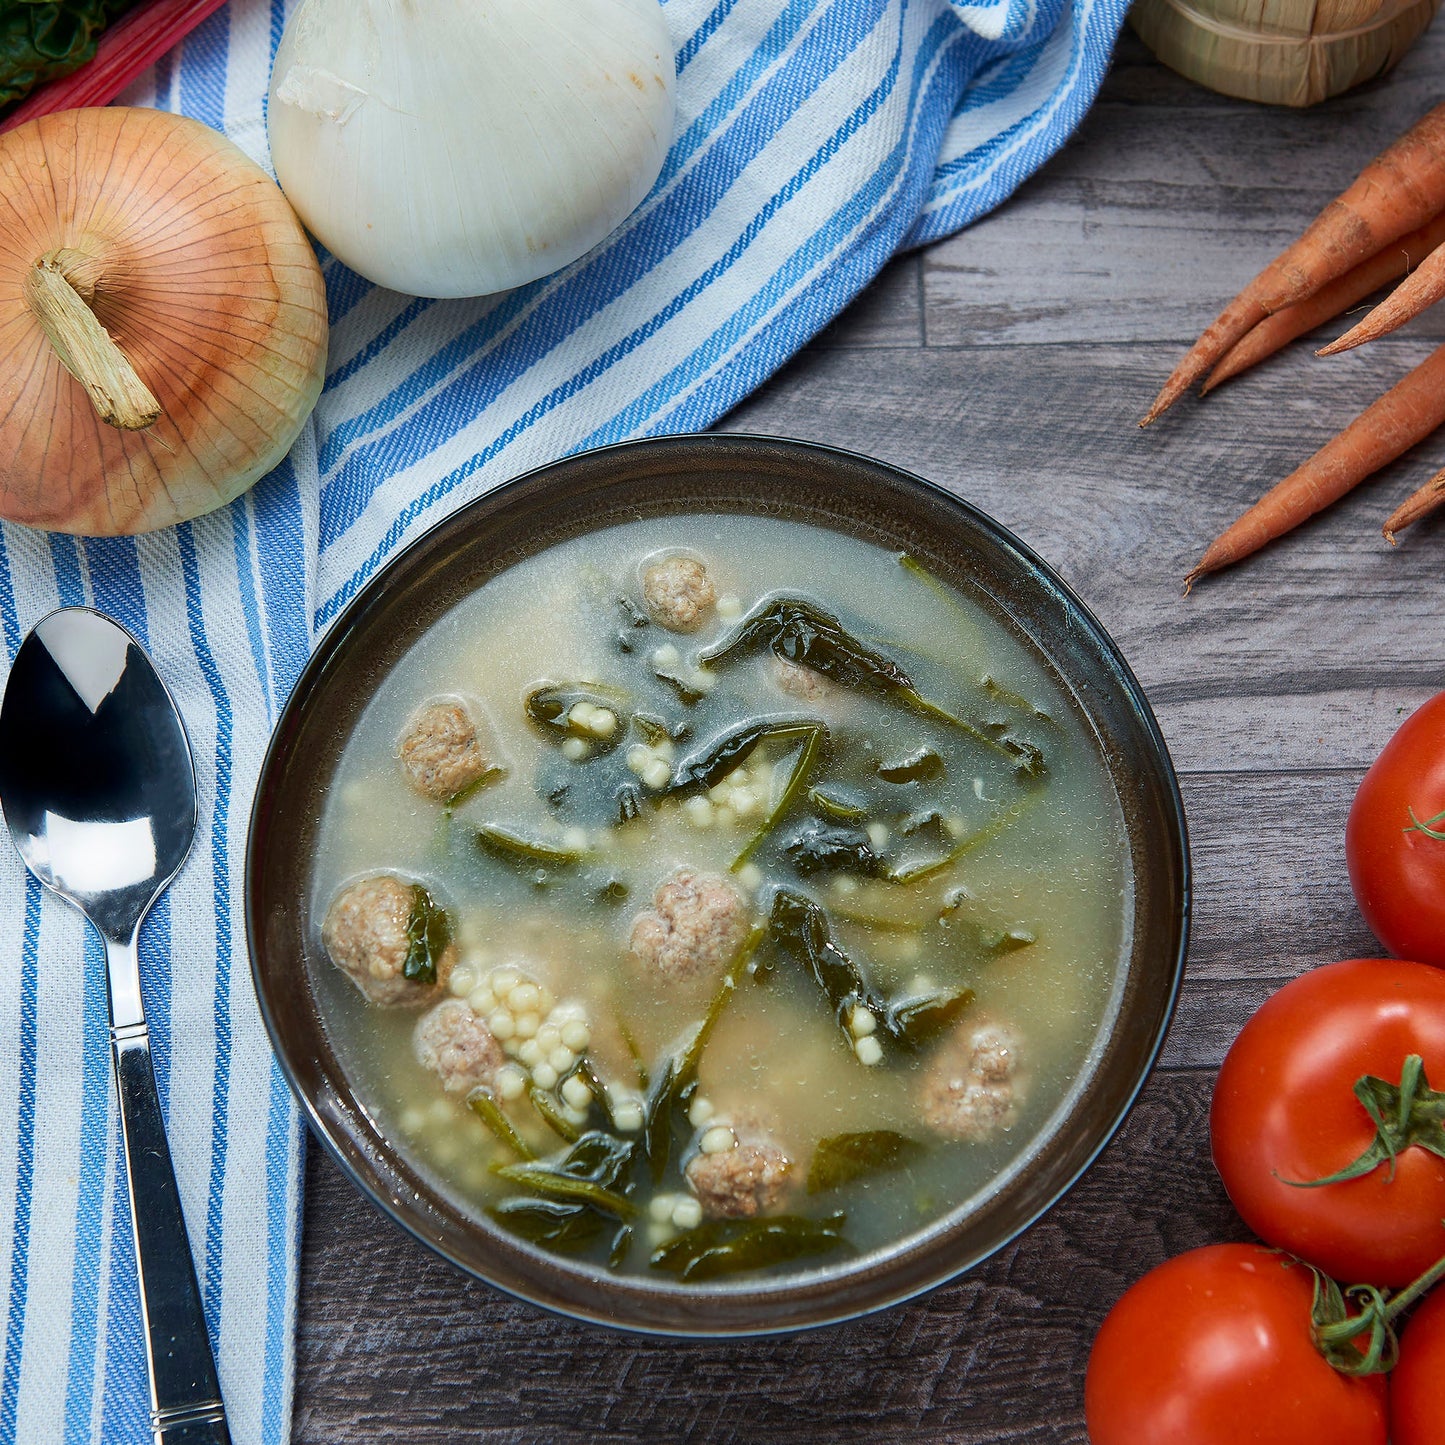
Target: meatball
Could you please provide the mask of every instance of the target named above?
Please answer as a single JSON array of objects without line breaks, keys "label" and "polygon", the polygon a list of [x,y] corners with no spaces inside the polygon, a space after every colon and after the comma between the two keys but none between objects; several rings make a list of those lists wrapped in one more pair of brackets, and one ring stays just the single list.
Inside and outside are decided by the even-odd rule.
[{"label": "meatball", "polygon": [[503,1049],[485,1022],[476,1015],[465,1000],[453,998],[439,1004],[419,1020],[413,1036],[415,1058],[421,1066],[435,1072],[448,1094],[465,1094],[480,1086],[491,1086],[497,1072],[506,1061]]},{"label": "meatball", "polygon": [[815,702],[827,696],[831,689],[828,679],[814,669],[775,655],[773,662],[773,673],[775,682],[785,693],[806,701]]},{"label": "meatball", "polygon": [[643,594],[649,615],[660,625],[675,632],[691,632],[697,629],[716,600],[715,586],[701,561],[685,555],[673,555],[652,563],[643,573]]},{"label": "meatball", "polygon": [[688,1183],[709,1218],[749,1218],[769,1210],[777,1204],[787,1185],[792,1163],[779,1148],[767,1142],[740,1142],[734,1148],[711,1154],[699,1153],[686,1165],[685,1174]]},{"label": "meatball", "polygon": [[681,869],[654,891],[653,909],[638,915],[633,924],[629,942],[631,956],[646,972],[669,982],[685,983],[716,976],[738,950],[748,930],[748,906],[740,893],[723,878]]},{"label": "meatball", "polygon": [[1017,1041],[1007,1030],[993,1024],[968,1021],[958,1027],[939,1049],[924,1079],[919,1095],[920,1111],[926,1125],[950,1138],[979,1143],[1012,1126],[1025,1091],[1019,1072]]},{"label": "meatball", "polygon": [[476,726],[465,707],[456,700],[441,699],[427,704],[411,721],[399,744],[399,755],[403,769],[411,786],[424,796],[437,802],[448,803],[492,771],[493,765],[482,747]]},{"label": "meatball", "polygon": [[431,985],[404,977],[403,968],[411,946],[409,926],[415,899],[413,883],[386,873],[365,877],[344,887],[332,901],[323,923],[322,941],[328,955],[371,1002],[385,1006],[418,1006],[430,1000],[444,983],[456,959],[456,945],[448,945],[437,965],[437,982]]}]

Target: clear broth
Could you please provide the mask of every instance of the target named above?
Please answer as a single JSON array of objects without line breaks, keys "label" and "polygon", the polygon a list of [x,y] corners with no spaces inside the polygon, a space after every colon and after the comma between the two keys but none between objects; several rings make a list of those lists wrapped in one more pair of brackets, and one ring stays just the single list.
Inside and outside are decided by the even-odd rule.
[{"label": "clear broth", "polygon": [[[629,1035],[653,1076],[694,1032],[710,998],[661,986],[644,998],[626,957],[629,928],[657,885],[681,866],[725,876],[762,816],[700,828],[681,801],[649,798],[639,819],[610,830],[544,796],[602,760],[571,761],[523,712],[523,699],[542,682],[621,682],[640,695],[638,708],[695,724],[679,755],[754,713],[815,715],[827,724],[852,781],[835,788],[826,766],[816,779],[825,792],[858,798],[869,761],[901,759],[932,742],[950,763],[944,779],[869,787],[872,816],[890,820],[884,851],[906,867],[1007,815],[1007,825],[939,874],[909,885],[839,873],[784,880],[825,907],[837,942],[889,993],[926,982],[975,990],[967,1020],[996,1020],[1018,1037],[1028,1089],[1012,1126],[980,1144],[939,1138],[920,1123],[917,1093],[931,1056],[890,1049],[882,1066],[863,1066],[813,980],[783,964],[739,981],[702,1055],[698,1086],[719,1119],[758,1120],[795,1165],[784,1210],[794,1216],[847,1212],[846,1238],[862,1253],[891,1245],[960,1206],[987,1197],[1046,1137],[1090,1072],[1091,1056],[1117,1002],[1132,910],[1127,840],[1120,806],[1090,727],[1046,660],[989,607],[902,566],[897,552],[800,522],[732,515],[694,515],[629,522],[565,542],[516,564],[466,598],[416,642],[369,700],[334,777],[310,892],[317,935],[330,898],[350,878],[382,870],[422,879],[454,915],[465,980],[509,964],[587,1011],[592,1065],[620,1094],[638,1084]],[[720,598],[736,598],[745,614],[767,596],[803,595],[835,614],[866,643],[904,665],[923,697],[960,714],[1021,714],[980,691],[985,677],[1037,708],[1023,727],[1044,749],[1049,774],[1041,787],[1023,790],[1006,760],[893,701],[834,687],[816,703],[782,695],[761,656],[721,670],[714,690],[690,709],[652,675],[651,651],[671,645],[682,657],[670,670],[691,677],[690,659],[735,627],[716,613],[693,635],[636,627],[625,655],[616,640],[630,629],[617,598],[639,600],[642,561],[678,549],[705,559]],[[338,970],[323,964],[315,981],[339,1055],[360,1100],[409,1160],[458,1206],[478,1216],[515,1189],[492,1171],[512,1158],[471,1110],[414,1061],[411,1039],[418,1013],[372,1007]],[[411,791],[396,760],[397,740],[419,705],[439,695],[461,695],[491,733],[507,771],[449,812]],[[908,1166],[810,1195],[803,1184],[820,1138],[865,1130],[892,1130],[928,1145]],[[470,845],[475,828],[489,823],[544,840],[586,826],[590,858],[582,869],[517,870]],[[679,1231],[644,1214],[620,1269],[648,1274],[650,1249]],[[561,1150],[524,1098],[507,1112],[535,1149]],[[951,824],[902,841],[897,824],[933,807]],[[774,799],[791,764],[787,748],[772,748]],[[592,902],[600,878],[626,888],[622,903]],[[752,860],[764,877],[752,894],[765,899],[771,878],[767,845]],[[809,806],[798,802],[775,836],[793,831]],[[1009,934],[1018,946],[984,946]]]}]

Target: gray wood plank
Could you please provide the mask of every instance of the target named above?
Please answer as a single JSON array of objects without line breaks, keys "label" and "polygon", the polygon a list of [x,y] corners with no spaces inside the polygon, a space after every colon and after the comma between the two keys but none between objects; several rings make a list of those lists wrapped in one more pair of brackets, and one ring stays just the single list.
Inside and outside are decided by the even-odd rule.
[{"label": "gray wood plank", "polygon": [[[1269,111],[1200,90],[1152,63],[1137,38],[1127,35],[1116,71],[1074,139],[1003,207],[971,228],[928,249],[923,258],[927,343],[933,345],[1170,340],[1188,343],[1251,277],[1296,237],[1327,201],[1346,187],[1363,165],[1441,98],[1440,76],[1445,70],[1445,26],[1434,26],[1387,81],[1305,112]],[[1445,338],[1445,306],[1414,324],[1413,333]],[[1322,328],[1321,338],[1339,334],[1343,326]]]}]

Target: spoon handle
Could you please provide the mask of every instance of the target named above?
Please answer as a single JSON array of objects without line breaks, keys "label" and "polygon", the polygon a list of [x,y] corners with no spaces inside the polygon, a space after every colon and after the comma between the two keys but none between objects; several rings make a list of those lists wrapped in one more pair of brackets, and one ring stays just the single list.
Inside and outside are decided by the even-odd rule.
[{"label": "spoon handle", "polygon": [[228,1428],[159,1102],[146,1025],[142,1021],[112,1028],[112,1048],[124,1138],[151,1390],[152,1424],[156,1445],[229,1445]]}]

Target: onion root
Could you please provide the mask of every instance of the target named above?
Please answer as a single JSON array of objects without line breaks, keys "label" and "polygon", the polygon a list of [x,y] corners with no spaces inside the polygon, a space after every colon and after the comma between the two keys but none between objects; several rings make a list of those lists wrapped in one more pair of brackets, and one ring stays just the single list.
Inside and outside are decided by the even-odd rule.
[{"label": "onion root", "polygon": [[24,297],[64,368],[83,386],[101,420],[122,430],[139,431],[151,427],[160,417],[162,406],[87,304],[94,297],[98,270],[89,257],[72,248],[60,248],[40,256],[27,273],[23,287]]}]

